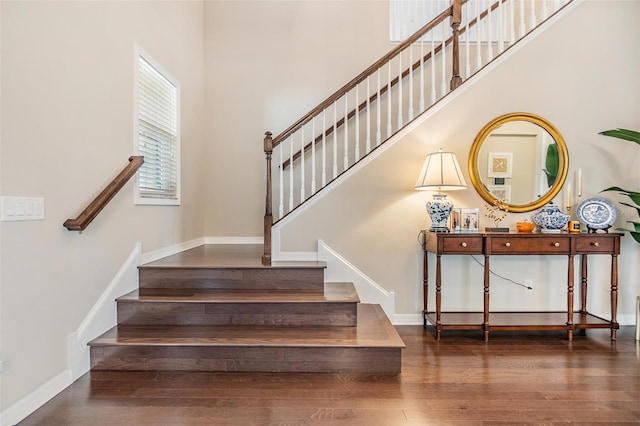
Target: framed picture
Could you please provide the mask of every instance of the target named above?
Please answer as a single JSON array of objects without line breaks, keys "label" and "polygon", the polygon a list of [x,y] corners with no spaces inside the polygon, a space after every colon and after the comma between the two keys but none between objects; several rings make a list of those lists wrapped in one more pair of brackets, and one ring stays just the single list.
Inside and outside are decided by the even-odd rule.
[{"label": "framed picture", "polygon": [[[452,229],[459,231],[475,232],[479,230],[480,209],[454,209],[451,213],[452,219]],[[454,217],[454,213],[456,214]]]},{"label": "framed picture", "polygon": [[488,187],[490,193],[497,199],[504,202],[511,202],[511,185],[493,185]]},{"label": "framed picture", "polygon": [[493,178],[512,178],[512,153],[488,153],[488,171],[487,176]]}]

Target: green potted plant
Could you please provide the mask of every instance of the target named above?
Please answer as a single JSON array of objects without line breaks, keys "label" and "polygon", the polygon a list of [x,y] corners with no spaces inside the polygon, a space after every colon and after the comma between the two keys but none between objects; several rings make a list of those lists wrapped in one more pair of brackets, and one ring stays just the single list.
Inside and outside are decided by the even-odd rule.
[{"label": "green potted plant", "polygon": [[[598,133],[602,135],[629,141],[634,142],[640,145],[640,132],[632,130],[618,128],[616,129],[608,130]],[[619,203],[621,204],[635,209],[640,218],[640,192],[628,190],[615,186],[604,189],[602,192],[610,191],[617,192],[623,195],[628,196],[635,205],[623,202]],[[640,243],[640,222],[636,221],[627,221],[633,225],[633,231],[625,228],[617,228],[617,230],[628,232],[634,238],[636,242]]]}]

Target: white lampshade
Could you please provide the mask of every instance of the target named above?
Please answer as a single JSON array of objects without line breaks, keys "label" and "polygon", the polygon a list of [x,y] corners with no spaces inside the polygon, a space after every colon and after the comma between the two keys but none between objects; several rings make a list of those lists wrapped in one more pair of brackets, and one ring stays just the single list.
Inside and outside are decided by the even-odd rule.
[{"label": "white lampshade", "polygon": [[466,182],[459,166],[458,162],[454,153],[448,152],[443,152],[441,148],[438,152],[427,155],[418,179],[415,186],[416,190],[429,190],[436,191],[433,195],[433,200],[426,203],[426,208],[432,222],[430,232],[450,232],[447,223],[448,219],[453,207],[451,203],[441,191],[445,191],[466,189]]},{"label": "white lampshade", "polygon": [[427,155],[414,189],[420,190],[445,191],[466,189],[467,185],[457,160],[455,154],[451,152],[443,152],[441,148],[437,153],[432,153]]}]

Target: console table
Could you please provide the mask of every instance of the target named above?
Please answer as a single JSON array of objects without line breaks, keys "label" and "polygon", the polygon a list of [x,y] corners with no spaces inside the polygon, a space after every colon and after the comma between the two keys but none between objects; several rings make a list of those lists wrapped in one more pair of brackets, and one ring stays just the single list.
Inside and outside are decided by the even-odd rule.
[{"label": "console table", "polygon": [[[440,340],[442,330],[448,329],[469,330],[483,330],[487,342],[490,330],[567,330],[569,340],[573,339],[574,331],[592,328],[609,328],[611,332],[611,339],[615,340],[619,325],[616,320],[618,289],[618,273],[617,258],[620,252],[620,241],[621,233],[565,233],[554,234],[532,233],[477,233],[461,232],[439,233],[423,231],[421,239],[424,253],[423,274],[424,298],[423,313],[424,327],[429,322],[435,327],[436,339]],[[490,312],[490,259],[498,255],[564,255],[568,257],[567,276],[567,303],[565,312]],[[442,276],[441,259],[442,255],[480,255],[484,257],[483,278],[483,312],[441,312],[442,290]],[[588,255],[611,255],[610,286],[611,320],[587,313]],[[436,255],[435,280],[435,312],[428,312],[428,291],[429,285],[428,252]],[[575,255],[580,255],[580,309],[574,313],[574,259]]]}]

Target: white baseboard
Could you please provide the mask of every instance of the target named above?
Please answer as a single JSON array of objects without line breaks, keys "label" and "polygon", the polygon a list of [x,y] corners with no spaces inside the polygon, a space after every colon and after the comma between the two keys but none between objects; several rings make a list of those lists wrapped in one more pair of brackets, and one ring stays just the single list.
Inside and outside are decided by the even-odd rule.
[{"label": "white baseboard", "polygon": [[72,375],[70,369],[62,372],[45,383],[32,392],[27,396],[0,413],[0,426],[6,426],[15,425],[73,383]]},{"label": "white baseboard", "polygon": [[422,314],[395,314],[393,325],[423,325],[423,319]]},{"label": "white baseboard", "polygon": [[325,281],[352,282],[356,288],[358,294],[362,303],[372,303],[380,305],[391,322],[394,323],[395,313],[395,293],[387,291],[365,274],[332,249],[321,240],[318,240],[318,260],[327,262],[327,269],[325,276]]}]

